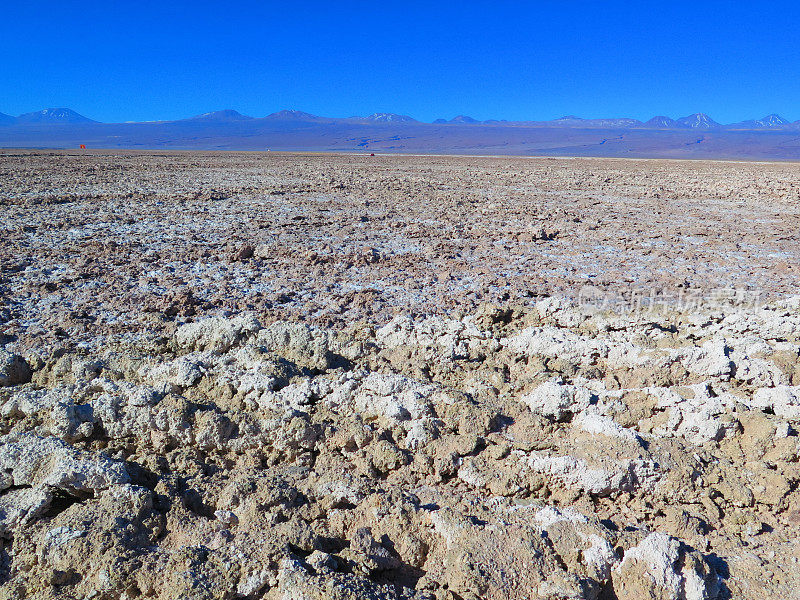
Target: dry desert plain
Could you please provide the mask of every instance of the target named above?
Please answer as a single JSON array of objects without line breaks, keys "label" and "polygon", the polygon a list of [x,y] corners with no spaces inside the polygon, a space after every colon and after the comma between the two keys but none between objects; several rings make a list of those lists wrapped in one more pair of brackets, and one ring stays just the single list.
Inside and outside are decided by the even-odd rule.
[{"label": "dry desert plain", "polygon": [[246,153],[4,150],[0,160],[0,598],[88,599],[495,599],[684,600],[800,598],[800,164],[638,160]]}]

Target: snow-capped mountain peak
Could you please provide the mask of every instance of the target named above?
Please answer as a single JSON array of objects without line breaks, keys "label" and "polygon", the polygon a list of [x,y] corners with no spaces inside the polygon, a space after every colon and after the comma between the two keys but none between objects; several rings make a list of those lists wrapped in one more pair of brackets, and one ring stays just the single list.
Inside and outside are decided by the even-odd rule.
[{"label": "snow-capped mountain peak", "polygon": [[394,113],[385,113],[382,112],[378,113],[374,113],[366,117],[365,120],[382,123],[393,122],[416,122],[416,119],[406,115],[402,115]]},{"label": "snow-capped mountain peak", "polygon": [[316,121],[321,120],[324,118],[305,112],[292,109],[284,109],[269,115],[265,118],[274,120],[307,121]]},{"label": "snow-capped mountain peak", "polygon": [[697,129],[707,129],[719,127],[720,125],[705,113],[696,113],[679,119],[678,118],[677,123],[679,126]]},{"label": "snow-capped mountain peak", "polygon": [[18,123],[89,123],[94,121],[68,108],[47,108],[42,110],[23,114],[16,118]]},{"label": "snow-capped mountain peak", "polygon": [[790,122],[779,115],[773,113],[755,121],[757,126],[766,127],[780,127],[791,124]]}]

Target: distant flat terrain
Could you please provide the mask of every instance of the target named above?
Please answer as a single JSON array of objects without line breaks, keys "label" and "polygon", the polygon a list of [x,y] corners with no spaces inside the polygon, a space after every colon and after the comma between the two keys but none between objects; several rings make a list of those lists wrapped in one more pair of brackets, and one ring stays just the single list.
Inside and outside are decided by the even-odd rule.
[{"label": "distant flat terrain", "polygon": [[0,126],[0,148],[78,148],[81,143],[90,148],[214,150],[261,150],[416,153],[490,155],[593,156],[604,157],[716,159],[800,160],[800,129],[661,129],[641,127],[581,127],[579,121],[568,126],[492,123],[468,124],[459,123],[433,124],[415,122],[363,122],[344,119],[325,119],[266,118],[242,120],[190,120],[168,122],[111,124],[88,122],[64,123],[28,123]]}]

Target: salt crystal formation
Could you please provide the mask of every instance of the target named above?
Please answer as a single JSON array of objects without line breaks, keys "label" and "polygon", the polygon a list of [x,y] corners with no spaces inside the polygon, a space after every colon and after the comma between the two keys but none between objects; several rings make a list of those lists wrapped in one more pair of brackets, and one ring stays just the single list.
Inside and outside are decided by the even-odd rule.
[{"label": "salt crystal formation", "polygon": [[[525,297],[494,303],[463,301],[461,312],[400,310],[392,317],[366,302],[345,323],[318,317],[319,306],[287,300],[288,309],[244,305],[246,281],[231,304],[219,307],[187,283],[201,261],[172,267],[185,282],[163,292],[161,300],[136,306],[136,289],[104,289],[100,275],[67,281],[65,261],[54,289],[35,288],[38,264],[15,270],[10,265],[27,252],[24,235],[45,246],[73,230],[45,233],[51,205],[32,202],[39,194],[27,176],[7,204],[19,226],[42,228],[7,238],[3,244],[4,346],[0,355],[0,598],[378,599],[697,600],[795,598],[800,587],[800,493],[800,300],[776,289],[768,303],[757,306],[718,301],[626,311],[583,304],[565,293],[538,300]],[[384,267],[373,254],[356,257],[337,286]],[[237,268],[270,252],[255,243],[253,253],[221,255]],[[78,309],[95,311],[63,320],[62,333],[42,331],[55,315]],[[97,228],[92,236],[100,246],[119,239]],[[223,199],[200,198],[210,208]],[[53,312],[34,312],[49,301]],[[14,158],[0,154],[9,170]]]}]

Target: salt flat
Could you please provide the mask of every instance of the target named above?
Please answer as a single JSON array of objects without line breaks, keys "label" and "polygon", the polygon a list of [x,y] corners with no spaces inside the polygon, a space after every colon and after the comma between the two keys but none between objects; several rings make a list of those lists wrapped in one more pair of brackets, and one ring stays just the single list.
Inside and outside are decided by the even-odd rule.
[{"label": "salt flat", "polygon": [[[174,302],[177,311],[217,314],[221,311],[255,310],[323,325],[386,318],[398,310],[431,313],[472,310],[484,301],[514,303],[549,294],[576,296],[585,285],[614,295],[635,293],[704,294],[721,287],[763,291],[766,295],[793,293],[797,288],[800,168],[793,164],[609,160],[353,156],[250,153],[8,153],[0,154],[0,200],[7,208],[0,217],[4,240],[0,258],[9,293],[28,307],[18,321],[43,322],[35,332],[39,344],[57,325],[78,337],[87,320],[75,317],[88,309],[95,316],[91,330],[147,321]],[[235,261],[236,254],[251,245],[254,257]]]},{"label": "salt flat", "polygon": [[8,151],[0,151],[0,312],[4,349],[0,351],[0,579],[5,597],[304,598],[568,598],[669,599],[797,597],[800,430],[800,247],[800,165],[790,163],[256,153]]}]

